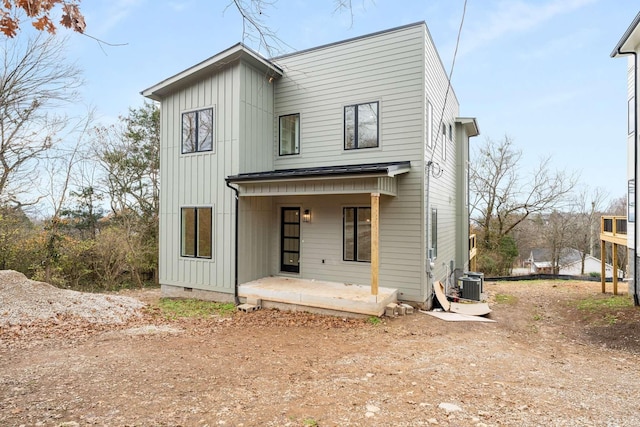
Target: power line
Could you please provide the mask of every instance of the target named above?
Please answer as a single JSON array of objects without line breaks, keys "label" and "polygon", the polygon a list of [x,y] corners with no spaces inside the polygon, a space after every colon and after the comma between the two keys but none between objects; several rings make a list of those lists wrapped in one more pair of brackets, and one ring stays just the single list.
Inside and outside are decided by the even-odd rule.
[{"label": "power line", "polygon": [[[464,0],[463,5],[463,10],[457,36],[456,41],[451,67],[447,78],[448,80],[447,89],[445,93],[444,103],[442,107],[440,120],[438,124],[437,131],[437,135],[441,135],[440,131],[439,131],[442,125],[447,104],[448,96],[452,86],[451,81],[456,61],[462,31],[465,19],[467,6],[467,0]],[[432,148],[431,156],[427,166],[430,166],[433,164],[433,160],[438,142],[438,138],[434,141],[434,145]],[[446,135],[441,137],[446,139]],[[440,173],[436,178],[442,174]],[[433,132],[433,129],[430,130]]]}]

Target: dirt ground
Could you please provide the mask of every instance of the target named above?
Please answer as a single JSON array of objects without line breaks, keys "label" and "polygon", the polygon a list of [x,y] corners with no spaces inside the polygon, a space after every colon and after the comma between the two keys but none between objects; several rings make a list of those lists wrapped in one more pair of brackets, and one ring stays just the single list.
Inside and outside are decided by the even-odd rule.
[{"label": "dirt ground", "polygon": [[[143,316],[122,325],[91,325],[66,317],[50,323],[0,328],[0,426],[348,426],[640,426],[640,309],[632,307],[578,308],[580,299],[611,299],[611,294],[601,294],[599,283],[567,282],[506,282],[486,285],[496,323],[446,322],[421,313],[379,322],[264,310],[251,313],[238,313],[226,318],[167,320],[151,307]],[[126,292],[153,305],[159,297],[159,290]]]}]

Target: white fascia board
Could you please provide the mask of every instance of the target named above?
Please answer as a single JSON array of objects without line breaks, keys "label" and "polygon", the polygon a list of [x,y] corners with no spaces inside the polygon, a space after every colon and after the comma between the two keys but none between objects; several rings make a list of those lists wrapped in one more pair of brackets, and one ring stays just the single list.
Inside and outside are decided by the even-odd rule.
[{"label": "white fascia board", "polygon": [[177,87],[186,82],[197,79],[202,75],[212,72],[233,62],[243,59],[252,64],[265,69],[268,75],[278,78],[282,77],[283,73],[282,69],[245,46],[241,42],[211,57],[200,63],[193,66],[146,89],[141,92],[142,95],[153,100],[160,101],[164,94],[171,92],[173,87]]},{"label": "white fascia board", "polygon": [[476,118],[472,117],[459,117],[455,118],[455,123],[459,123],[464,126],[468,137],[474,137],[480,135],[480,130]]}]

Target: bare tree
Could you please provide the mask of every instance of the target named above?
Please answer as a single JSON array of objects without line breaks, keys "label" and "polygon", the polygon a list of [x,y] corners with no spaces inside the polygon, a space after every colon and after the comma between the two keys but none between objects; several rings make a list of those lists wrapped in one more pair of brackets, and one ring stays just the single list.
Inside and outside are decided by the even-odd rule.
[{"label": "bare tree", "polygon": [[574,206],[576,226],[572,235],[571,244],[581,252],[581,275],[585,275],[585,260],[587,255],[594,255],[599,226],[600,214],[602,207],[607,194],[601,189],[597,188],[591,191],[585,188],[575,196]]},{"label": "bare tree", "polygon": [[128,116],[120,118],[120,123],[109,128],[97,128],[96,150],[98,161],[104,172],[105,178],[105,192],[110,202],[114,218],[125,230],[122,237],[128,243],[131,257],[137,261],[131,263],[132,273],[138,284],[142,286],[142,271],[153,271],[154,279],[157,280],[157,260],[159,209],[159,185],[160,113],[158,106],[152,103],[145,103],[141,108],[130,108]]},{"label": "bare tree", "polygon": [[573,236],[578,228],[577,217],[571,212],[563,212],[555,210],[546,216],[544,226],[541,231],[545,242],[544,247],[549,250],[550,258],[552,265],[552,274],[558,275],[562,264],[562,258],[570,248],[573,242]]},{"label": "bare tree", "polygon": [[[230,8],[234,8],[241,15],[243,23],[243,42],[250,42],[257,46],[257,50],[264,50],[267,54],[272,55],[279,53],[280,51],[289,46],[278,37],[276,32],[270,27],[266,21],[269,17],[268,12],[275,7],[277,0],[231,0],[226,7],[225,11]],[[334,8],[334,13],[349,13],[352,24],[354,19],[352,0],[333,0]],[[363,0],[363,4],[368,1],[370,0]]]},{"label": "bare tree", "polygon": [[23,198],[33,187],[33,179],[38,163],[46,152],[60,140],[59,135],[69,122],[69,118],[55,113],[55,108],[71,103],[77,99],[76,89],[81,85],[80,70],[64,60],[64,40],[40,35],[25,41],[18,38],[6,40],[1,44],[3,67],[0,71],[0,205],[12,204],[16,205],[34,203],[38,200],[27,200]]},{"label": "bare tree", "polygon": [[45,268],[44,276],[46,282],[51,283],[52,269],[58,257],[60,242],[62,238],[61,233],[61,215],[66,204],[71,185],[76,177],[77,168],[80,162],[87,159],[86,150],[89,145],[87,139],[93,118],[91,111],[83,120],[73,127],[72,132],[77,138],[74,145],[68,149],[62,150],[47,159],[46,168],[49,174],[49,184],[50,188],[48,196],[53,210],[51,217],[45,223],[46,237],[45,248],[43,264]]},{"label": "bare tree", "polygon": [[551,171],[550,158],[543,158],[529,176],[520,173],[522,151],[515,148],[511,138],[506,136],[500,141],[486,139],[485,143],[474,153],[470,167],[471,217],[480,232],[479,246],[486,251],[494,251],[498,249],[506,237],[510,235],[515,228],[533,214],[540,213],[550,213],[566,203],[569,194],[576,184],[576,176],[560,171]]}]

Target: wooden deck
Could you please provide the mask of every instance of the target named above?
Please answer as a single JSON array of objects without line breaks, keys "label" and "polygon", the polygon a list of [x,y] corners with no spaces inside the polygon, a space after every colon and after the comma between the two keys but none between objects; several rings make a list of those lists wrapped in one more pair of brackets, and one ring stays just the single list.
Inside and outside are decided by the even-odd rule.
[{"label": "wooden deck", "polygon": [[601,279],[602,293],[606,292],[605,268],[606,258],[606,242],[612,243],[613,275],[613,291],[614,295],[618,295],[618,270],[616,262],[618,255],[618,246],[627,246],[627,216],[622,216],[603,215],[601,218],[600,238],[601,242]]},{"label": "wooden deck", "polygon": [[397,302],[397,289],[378,287],[378,295],[371,295],[371,287],[359,285],[276,276],[263,278],[239,285],[238,291],[239,297],[248,301],[261,300],[261,306],[267,308],[272,307],[300,311],[305,311],[329,314],[355,316],[379,316],[384,313],[386,305],[393,302]]}]

